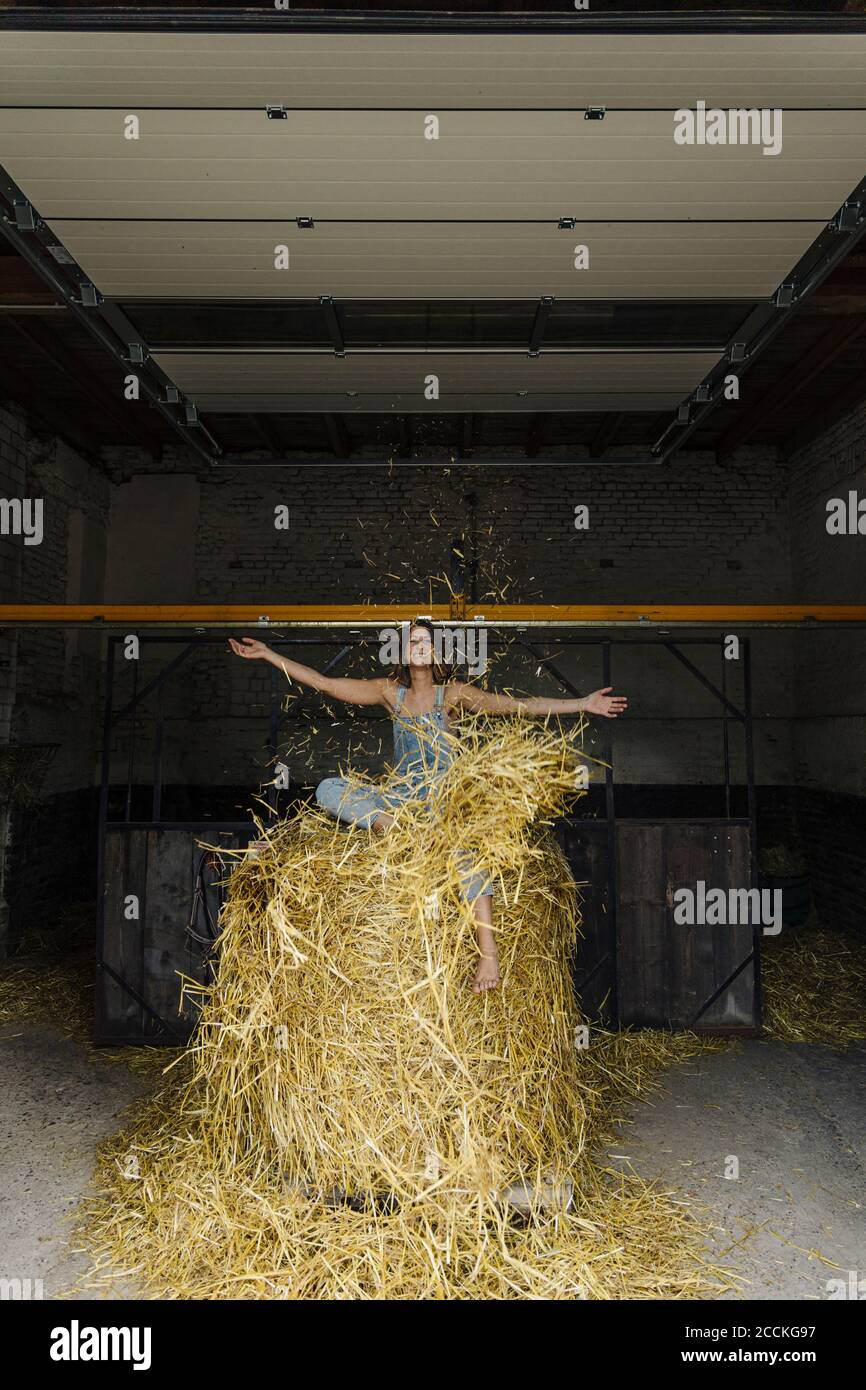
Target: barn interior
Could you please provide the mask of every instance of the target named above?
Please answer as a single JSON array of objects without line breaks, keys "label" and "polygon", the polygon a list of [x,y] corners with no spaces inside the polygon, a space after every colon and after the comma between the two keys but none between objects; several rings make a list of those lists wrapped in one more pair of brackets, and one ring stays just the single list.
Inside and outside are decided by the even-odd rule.
[{"label": "barn interior", "polygon": [[[629,695],[628,717],[587,727],[586,750],[599,761],[587,793],[555,827],[585,904],[573,980],[582,1011],[606,1029],[690,1031],[731,1045],[667,1073],[654,1108],[636,1107],[624,1140],[634,1165],[711,1204],[723,1252],[737,1244],[745,1298],[826,1298],[823,1255],[844,1271],[864,1267],[864,1120],[866,892],[866,372],[866,13],[861,3],[725,5],[380,4],[251,12],[231,6],[0,5],[0,935],[7,1117],[24,1117],[10,1161],[49,1171],[0,1205],[9,1250],[55,1294],[79,1266],[64,1250],[61,1219],[87,1186],[95,1145],[151,1083],[147,1069],[108,1067],[104,1058],[184,1045],[196,1014],[181,1006],[178,971],[205,981],[210,954],[187,928],[213,932],[224,887],[210,846],[236,848],[310,801],[317,783],[347,763],[376,775],[388,760],[385,712],[339,708],[229,654],[227,636],[249,634],[320,670],[371,677],[383,628],[423,615],[486,644],[490,685],[524,694],[579,695],[609,685]],[[751,923],[717,933],[706,951],[671,917],[671,889],[697,880],[782,893],[781,941]],[[776,112],[748,143],[673,140],[677,111]],[[719,1154],[749,1155],[742,1184],[724,1181]],[[803,975],[772,966],[780,947],[793,950]],[[133,927],[123,909],[136,884],[145,905]]]}]

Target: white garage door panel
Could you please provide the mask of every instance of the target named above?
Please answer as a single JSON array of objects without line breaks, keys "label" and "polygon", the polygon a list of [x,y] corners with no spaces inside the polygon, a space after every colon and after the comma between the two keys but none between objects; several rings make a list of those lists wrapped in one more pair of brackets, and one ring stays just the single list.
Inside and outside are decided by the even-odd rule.
[{"label": "white garage door panel", "polygon": [[438,376],[443,389],[518,390],[533,386],[551,389],[575,389],[577,385],[674,386],[700,381],[719,360],[717,352],[594,352],[544,353],[534,359],[524,354],[429,352],[347,354],[343,359],[332,354],[276,351],[248,352],[172,352],[154,354],[158,364],[185,391],[245,385],[260,389],[291,385],[301,389],[359,389],[381,387],[422,390],[425,376],[432,372]]},{"label": "white garage door panel", "polygon": [[119,112],[2,110],[0,114],[1,160],[43,217],[207,218],[308,216],[341,219],[555,219],[563,215],[607,219],[703,218],[828,218],[863,176],[866,112],[785,113],[782,153],[769,158],[756,146],[676,146],[672,113],[613,112],[602,122],[588,122],[572,114],[533,112],[457,112],[443,116],[439,141],[424,140],[421,116],[403,112],[292,112],[286,121],[268,121],[262,113],[153,111],[144,116],[140,141],[125,141]]},{"label": "white garage door panel", "polygon": [[[822,230],[824,223],[587,223],[567,232],[552,225],[427,224],[397,225],[319,223],[313,230],[299,230],[294,223],[93,222],[52,219],[50,226],[103,294],[120,297],[305,298],[328,294],[338,298],[535,299],[550,293],[560,298],[610,298],[633,299],[700,297],[769,297]],[[276,244],[287,244],[290,254],[288,272],[273,268]],[[574,249],[580,244],[590,248],[589,269],[574,269]]]},{"label": "white garage door panel", "polygon": [[866,105],[866,35],[336,35],[148,34],[0,32],[0,88],[11,105],[149,107],[263,107],[267,102],[314,108],[414,107],[543,108],[601,105],[632,108],[693,106],[699,98],[716,106],[840,107]]}]

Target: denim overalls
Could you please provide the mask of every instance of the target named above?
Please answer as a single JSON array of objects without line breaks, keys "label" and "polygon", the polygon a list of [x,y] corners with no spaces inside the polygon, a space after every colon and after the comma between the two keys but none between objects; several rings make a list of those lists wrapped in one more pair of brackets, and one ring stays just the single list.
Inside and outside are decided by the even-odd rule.
[{"label": "denim overalls", "polygon": [[[434,709],[428,713],[415,715],[401,713],[407,687],[399,686],[396,698],[396,713],[393,722],[395,780],[385,788],[369,787],[353,787],[343,778],[327,778],[317,786],[316,797],[319,805],[338,820],[370,827],[379,814],[390,814],[405,802],[425,799],[433,781],[447,769],[454,756],[455,738],[448,730],[443,686],[436,686]],[[473,902],[477,897],[493,895],[489,881],[472,872],[471,862],[464,859],[465,874],[460,875],[466,901]]]}]

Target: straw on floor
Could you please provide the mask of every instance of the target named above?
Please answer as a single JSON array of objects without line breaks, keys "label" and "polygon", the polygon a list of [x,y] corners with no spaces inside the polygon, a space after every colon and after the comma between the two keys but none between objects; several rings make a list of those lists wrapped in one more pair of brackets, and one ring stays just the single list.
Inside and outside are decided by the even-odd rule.
[{"label": "straw on floor", "polygon": [[[576,737],[523,721],[473,720],[463,730],[460,752],[429,805],[405,805],[387,836],[339,826],[313,807],[273,829],[258,857],[237,863],[222,924],[218,981],[204,997],[201,1027],[176,1079],[150,1102],[132,1130],[113,1138],[101,1156],[101,1194],[90,1213],[86,1242],[97,1256],[94,1282],[122,1275],[156,1296],[223,1298],[699,1297],[731,1286],[728,1276],[702,1258],[702,1229],[678,1198],[632,1175],[606,1171],[597,1160],[618,1103],[649,1088],[660,1065],[718,1046],[714,1041],[649,1033],[632,1038],[591,1030],[583,1048],[568,967],[579,917],[578,892],[546,823],[573,802],[580,756]],[[460,855],[493,879],[502,986],[481,996],[470,990],[477,959],[473,918],[460,893]]]}]

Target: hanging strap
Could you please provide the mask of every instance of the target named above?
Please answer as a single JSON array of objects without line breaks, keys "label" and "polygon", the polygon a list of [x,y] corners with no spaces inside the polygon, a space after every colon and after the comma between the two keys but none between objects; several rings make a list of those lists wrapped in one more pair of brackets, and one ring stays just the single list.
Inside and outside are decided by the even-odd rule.
[{"label": "hanging strap", "polygon": [[440,711],[443,707],[445,690],[445,686],[437,686],[435,689],[435,699],[434,708]]},{"label": "hanging strap", "polygon": [[396,712],[399,713],[402,707],[406,692],[406,687],[401,685],[397,688],[396,701]]}]

